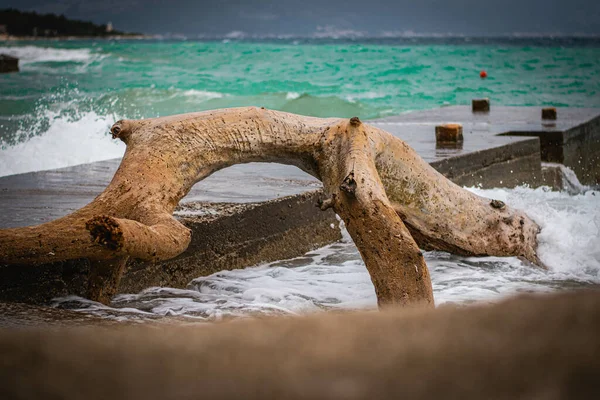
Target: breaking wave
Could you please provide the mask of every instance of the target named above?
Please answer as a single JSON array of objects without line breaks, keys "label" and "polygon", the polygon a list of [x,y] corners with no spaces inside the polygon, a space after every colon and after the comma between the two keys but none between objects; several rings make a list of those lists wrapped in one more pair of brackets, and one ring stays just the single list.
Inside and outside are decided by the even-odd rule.
[{"label": "breaking wave", "polygon": [[20,64],[28,64],[42,62],[71,62],[84,63],[99,59],[106,56],[95,52],[88,48],[72,49],[66,49],[47,47],[41,47],[28,45],[15,47],[10,46],[6,47],[0,47],[0,53],[7,54],[19,58]]},{"label": "breaking wave", "polygon": [[183,95],[186,96],[191,97],[198,98],[202,100],[214,99],[218,98],[222,98],[225,96],[223,93],[207,91],[192,89],[183,92]]},{"label": "breaking wave", "polygon": [[118,141],[113,141],[108,133],[111,126],[117,119],[113,116],[102,116],[92,112],[86,112],[79,115],[76,119],[66,116],[51,116],[48,129],[42,134],[12,145],[2,144],[0,151],[0,176],[65,167],[97,161],[122,157],[126,145]]},{"label": "breaking wave", "polygon": [[[195,89],[160,89],[151,87],[127,89],[119,92],[101,93],[96,96],[81,93],[76,89],[67,89],[51,95],[41,101],[39,106],[27,114],[0,117],[0,176],[58,168],[121,157],[124,151],[124,145],[110,139],[109,128],[119,118],[144,118],[221,108],[244,106],[261,106],[299,114],[325,117],[363,115],[368,114],[369,109],[359,101],[351,101],[333,96],[314,96],[292,92],[266,93],[253,96],[239,96],[212,91]],[[17,102],[21,100],[2,95],[0,101]]]},{"label": "breaking wave", "polygon": [[[344,240],[293,259],[279,261],[250,268],[221,272],[192,280],[185,289],[151,287],[139,293],[118,295],[114,298],[110,307],[73,296],[55,299],[55,306],[75,309],[105,317],[129,320],[177,316],[202,320],[211,320],[260,314],[290,315],[334,310],[373,309],[377,307],[375,292],[366,268],[349,236],[344,232]],[[539,253],[548,270],[526,265],[517,257],[463,257],[435,251],[423,253],[431,274],[436,304],[453,303],[490,302],[519,293],[564,290],[600,284],[600,250],[597,245],[600,234],[600,192],[591,190],[575,195],[564,192],[553,192],[546,188],[533,189],[521,187],[513,189],[469,189],[480,195],[505,201],[513,207],[524,209],[542,228],[539,238]]]}]

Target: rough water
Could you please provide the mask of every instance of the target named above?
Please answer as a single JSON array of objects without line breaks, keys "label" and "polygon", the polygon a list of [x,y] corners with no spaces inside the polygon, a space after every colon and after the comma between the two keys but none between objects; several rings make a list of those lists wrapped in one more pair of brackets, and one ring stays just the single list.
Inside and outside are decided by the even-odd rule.
[{"label": "rough water", "polygon": [[[21,73],[0,75],[0,176],[79,164],[122,156],[125,146],[110,139],[107,128],[118,119],[148,117],[225,107],[254,105],[309,115],[372,118],[447,105],[468,104],[473,97],[489,97],[496,105],[600,107],[600,40],[580,40],[473,40],[465,38],[448,40],[364,40],[357,42],[340,40],[198,41],[71,41],[0,43],[0,52],[21,57]],[[358,252],[346,234],[344,240],[296,258],[195,279],[186,289],[150,288],[139,293],[116,296],[110,308],[74,296],[55,300],[55,305],[116,319],[136,320],[166,316],[179,316],[201,320],[258,314],[294,314],[336,309],[376,308],[375,292]],[[600,284],[600,192],[582,186],[572,179],[563,192],[525,188],[483,190],[472,188],[476,193],[501,200],[528,213],[541,226],[540,255],[549,270],[535,269],[515,258],[464,258],[436,251],[424,254],[432,276],[436,304],[492,301],[518,292],[549,291]],[[489,78],[483,81],[478,76],[480,69],[488,70]]]},{"label": "rough water", "polygon": [[[306,115],[371,118],[395,115],[406,111],[469,103],[473,97],[489,97],[495,105],[600,107],[600,39],[526,39],[414,38],[341,40],[315,39],[179,41],[155,40],[133,41],[72,41],[0,42],[0,52],[20,57],[21,73],[0,75],[0,176],[77,164],[122,156],[125,147],[109,139],[108,129],[117,119],[149,117],[226,107],[257,105]],[[489,73],[488,79],[481,80],[478,73],[483,69]]]},{"label": "rough water", "polygon": [[[260,314],[277,315],[309,313],[330,310],[374,309],[376,305],[375,293],[366,268],[350,238],[345,233],[342,241],[308,253],[300,257],[233,271],[224,271],[192,280],[186,289],[162,288],[154,287],[135,294],[116,295],[110,307],[73,296],[56,299],[54,306],[78,310],[100,316],[134,321],[166,316],[177,316],[200,320],[211,320]],[[530,266],[515,257],[461,257],[442,252],[425,252],[425,259],[431,273],[436,304],[453,303],[463,304],[478,301],[490,302],[518,293],[541,292],[579,288],[600,284],[600,192],[581,187],[580,193],[573,195],[566,192],[554,192],[544,188],[532,189],[523,187],[512,189],[469,189],[480,195],[501,200],[514,207],[524,209],[542,228],[539,238],[539,255],[547,270]]]}]

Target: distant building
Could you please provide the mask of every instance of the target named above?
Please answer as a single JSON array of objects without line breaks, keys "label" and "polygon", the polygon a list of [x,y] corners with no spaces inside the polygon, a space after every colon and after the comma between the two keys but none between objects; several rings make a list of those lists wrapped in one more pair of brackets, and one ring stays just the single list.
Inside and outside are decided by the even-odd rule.
[{"label": "distant building", "polygon": [[106,25],[106,32],[109,33],[113,31],[113,27],[111,22],[108,22]]},{"label": "distant building", "polygon": [[8,33],[7,28],[7,26],[3,24],[0,24],[0,34],[6,34]]}]

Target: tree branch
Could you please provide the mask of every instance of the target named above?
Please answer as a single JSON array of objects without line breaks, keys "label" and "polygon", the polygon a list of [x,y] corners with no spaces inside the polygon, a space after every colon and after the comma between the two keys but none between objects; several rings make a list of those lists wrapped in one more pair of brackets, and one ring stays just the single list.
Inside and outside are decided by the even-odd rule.
[{"label": "tree branch", "polygon": [[[128,146],[120,166],[108,187],[91,203],[72,214],[52,222],[32,227],[0,230],[0,264],[38,264],[81,258],[100,261],[95,264],[99,269],[104,259],[114,272],[102,271],[100,281],[119,282],[124,259],[131,257],[147,260],[162,260],[177,256],[186,249],[190,241],[190,231],[172,217],[174,209],[194,184],[218,170],[235,164],[251,162],[274,162],[296,166],[323,181],[328,197],[320,206],[324,209],[331,207],[342,217],[366,264],[375,286],[379,303],[433,304],[429,274],[419,248],[444,250],[462,254],[509,256],[520,256],[539,264],[536,253],[538,226],[523,213],[508,207],[493,207],[490,202],[453,184],[433,169],[402,141],[386,132],[364,124],[356,117],[349,120],[312,118],[258,108],[237,108],[135,121],[125,120],[117,122],[111,130],[114,137],[124,141]],[[90,297],[106,300],[112,291],[96,288],[90,291]]]}]

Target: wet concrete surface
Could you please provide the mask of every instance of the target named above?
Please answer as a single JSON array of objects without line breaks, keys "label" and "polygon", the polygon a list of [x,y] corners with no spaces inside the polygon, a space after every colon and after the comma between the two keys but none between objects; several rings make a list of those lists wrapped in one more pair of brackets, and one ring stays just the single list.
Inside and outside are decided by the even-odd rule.
[{"label": "wet concrete surface", "polygon": [[[53,170],[34,172],[4,177],[0,177],[0,228],[7,228],[34,225],[54,220],[78,209],[92,201],[108,185],[120,163],[120,159],[115,159]],[[296,167],[277,164],[252,163],[243,165],[238,165],[219,171],[195,185],[183,202],[201,201],[243,203],[258,202],[306,192],[321,187],[320,182]]]},{"label": "wet concrete surface", "polygon": [[[558,118],[554,121],[541,120],[541,107],[496,107],[492,105],[490,112],[473,113],[469,106],[459,106],[443,107],[438,109],[412,112],[369,122],[392,133],[408,143],[412,147],[428,162],[432,162],[461,155],[523,141],[525,137],[541,137],[554,135],[571,130],[600,116],[600,109],[584,108],[557,108]],[[463,127],[464,142],[461,148],[442,148],[436,147],[434,132],[435,126],[443,123],[460,123]]]},{"label": "wet concrete surface", "polygon": [[[565,142],[571,132],[584,131],[589,142],[590,131],[597,138],[600,132],[596,132],[600,114],[598,109],[559,108],[557,121],[542,120],[540,107],[492,107],[490,112],[474,113],[469,106],[453,106],[430,110],[412,112],[372,121],[370,123],[395,135],[405,141],[444,175],[461,185],[504,186],[508,187],[526,183],[534,186],[540,183],[540,148],[551,137],[553,142]],[[116,159],[58,169],[0,177],[0,229],[40,224],[63,216],[87,204],[107,186],[119,165],[120,159]],[[234,166],[217,172],[193,187],[184,202],[202,201],[206,202],[253,203],[303,193],[321,186],[320,182],[295,167],[278,164],[251,163]],[[435,143],[435,126],[443,123],[460,123],[463,127],[464,142],[453,146],[441,146]],[[563,147],[551,151],[562,154]],[[574,164],[582,164],[571,155]],[[551,159],[546,161],[560,162],[564,160]]]},{"label": "wet concrete surface", "polygon": [[[470,106],[455,106],[409,113],[368,122],[399,137],[415,149],[421,156],[444,174],[460,184],[473,185],[481,184],[513,186],[522,183],[537,184],[541,174],[536,166],[539,155],[537,140],[527,136],[541,137],[542,142],[544,135],[562,135],[600,116],[600,109],[558,108],[558,119],[554,121],[542,121],[540,107],[493,107],[488,113],[473,113]],[[120,159],[99,162],[53,170],[0,177],[0,228],[18,227],[43,223],[65,215],[88,203],[106,187],[118,167]],[[277,164],[250,163],[231,167],[218,172],[194,186],[184,202],[195,201],[230,202],[238,203],[263,201],[301,193],[321,186],[317,180],[295,167]],[[435,125],[453,122],[463,124],[464,143],[453,147],[441,147],[435,144]],[[502,179],[501,174],[514,174],[513,179]]]}]

